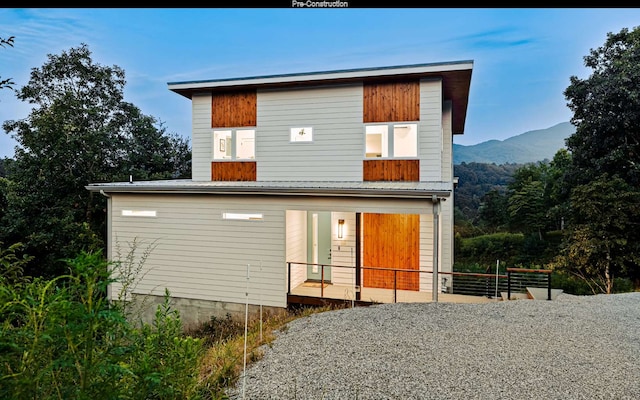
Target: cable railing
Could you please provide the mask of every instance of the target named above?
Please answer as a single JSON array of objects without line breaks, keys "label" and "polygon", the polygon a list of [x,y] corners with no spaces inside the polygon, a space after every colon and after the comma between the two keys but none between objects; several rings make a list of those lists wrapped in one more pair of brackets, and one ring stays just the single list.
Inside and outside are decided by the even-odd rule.
[{"label": "cable railing", "polygon": [[[530,287],[547,288],[548,299],[551,299],[551,271],[538,269],[506,268],[507,274],[491,273],[489,268],[486,273],[458,272],[438,272],[438,293],[434,297],[433,288],[433,271],[365,266],[359,267],[330,264],[319,264],[295,262],[287,262],[288,276],[287,295],[308,296],[323,299],[336,299],[379,303],[414,302],[425,302],[438,301],[438,296],[443,301],[463,301],[463,295],[491,300],[512,299],[512,294],[525,292]],[[317,280],[307,280],[307,267],[315,268]]]},{"label": "cable railing", "polygon": [[[515,293],[524,293],[532,287],[547,289],[547,298],[551,300],[551,271],[539,269],[507,268],[506,273],[491,273],[489,268],[486,273],[438,271],[438,293],[434,297],[433,288],[433,271],[365,266],[358,267],[343,265],[287,262],[288,277],[287,282],[287,294],[291,295],[316,297],[322,299],[337,299],[380,303],[421,302],[442,301],[462,301],[467,296],[491,300],[512,299]],[[315,268],[316,281],[307,279],[307,267]]]}]

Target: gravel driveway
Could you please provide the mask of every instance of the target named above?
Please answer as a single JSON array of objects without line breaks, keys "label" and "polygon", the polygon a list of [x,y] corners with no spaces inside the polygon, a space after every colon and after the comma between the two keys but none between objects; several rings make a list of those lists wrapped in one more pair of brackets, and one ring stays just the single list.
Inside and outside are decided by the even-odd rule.
[{"label": "gravel driveway", "polygon": [[228,394],[231,399],[376,399],[513,399],[640,399],[640,292],[623,294],[588,296],[559,295],[556,300],[518,300],[479,304],[425,303],[405,303],[385,304],[325,312],[294,320],[278,335],[261,360],[247,367],[246,375]]}]

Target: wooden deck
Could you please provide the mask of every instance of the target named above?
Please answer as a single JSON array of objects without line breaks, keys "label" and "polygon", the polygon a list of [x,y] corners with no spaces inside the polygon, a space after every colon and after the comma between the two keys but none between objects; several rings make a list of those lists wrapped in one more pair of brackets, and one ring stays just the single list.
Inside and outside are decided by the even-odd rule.
[{"label": "wooden deck", "polygon": [[[321,305],[334,303],[356,302],[355,289],[350,286],[341,286],[329,284],[325,284],[324,289],[321,289],[319,284],[303,284],[292,289],[288,297],[289,303],[316,305]],[[368,288],[364,287],[357,305],[368,305],[382,303],[388,303],[401,302],[405,303],[416,302],[433,302],[432,292],[403,290],[397,290],[394,298],[394,291],[390,289]],[[444,293],[439,293],[437,301],[445,303],[487,303],[491,302],[502,301],[501,297],[495,298],[489,298],[482,296],[473,296]]]}]

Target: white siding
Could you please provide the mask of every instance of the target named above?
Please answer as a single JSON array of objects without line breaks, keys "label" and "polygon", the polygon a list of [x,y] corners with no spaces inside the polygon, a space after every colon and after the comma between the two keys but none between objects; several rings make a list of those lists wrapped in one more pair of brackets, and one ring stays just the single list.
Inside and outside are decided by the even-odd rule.
[{"label": "white siding", "polygon": [[[149,244],[155,245],[144,262],[141,280],[134,293],[163,295],[165,287],[176,297],[237,303],[244,303],[247,299],[246,293],[249,285],[248,300],[253,304],[281,307],[286,305],[285,268],[284,264],[285,248],[284,224],[285,214],[282,207],[274,203],[257,205],[251,199],[201,196],[141,195],[114,195],[112,199],[113,209],[113,232],[118,232],[112,236],[113,255],[117,255],[116,246],[125,249],[135,240],[142,242],[141,250]],[[264,214],[264,221],[222,220],[222,212],[259,212]],[[135,209],[154,210],[158,213],[156,218],[134,217],[122,217],[121,209]],[[247,281],[247,269],[249,264],[249,277]]]},{"label": "white siding", "polygon": [[[266,306],[285,307],[287,287],[287,256],[306,259],[302,254],[306,241],[306,228],[303,215],[308,210],[335,210],[334,219],[343,214],[348,230],[346,240],[331,244],[336,254],[334,262],[346,262],[351,253],[347,249],[355,246],[355,212],[410,213],[432,212],[429,200],[330,198],[275,196],[271,197],[150,194],[146,195],[114,194],[112,198],[112,218],[111,253],[114,259],[123,259],[134,241],[138,243],[138,262],[147,246],[153,246],[143,264],[139,282],[133,293],[163,296],[166,287],[174,297],[235,303],[261,304]],[[222,212],[263,213],[263,221],[222,220]],[[156,211],[156,217],[122,217],[122,209]],[[288,213],[292,216],[289,227],[285,229],[286,210],[299,210]],[[119,285],[112,285],[113,296],[117,297]],[[286,247],[287,237],[291,239],[290,247]],[[247,265],[249,265],[249,279],[247,279]],[[349,278],[335,276],[340,280]],[[427,242],[420,246],[429,247]]]},{"label": "white siding", "polygon": [[192,99],[192,179],[195,181],[211,181],[212,142],[211,114],[212,110],[212,102],[210,93],[201,95],[194,95]]},{"label": "white siding", "polygon": [[[420,229],[419,233],[420,237],[420,245],[419,266],[420,271],[426,271],[433,272],[433,213],[429,214],[420,214]],[[420,291],[432,292],[432,273],[420,273]]]},{"label": "white siding", "polygon": [[[452,272],[454,245],[453,235],[454,215],[454,194],[452,190],[450,198],[441,203],[441,258],[441,267],[444,272]],[[452,152],[453,145],[452,122],[452,105],[450,100],[444,103],[442,118],[442,140],[443,144],[442,161],[442,181],[453,181],[453,156]],[[447,281],[451,282],[450,274]]]},{"label": "white siding", "polygon": [[[355,218],[355,213],[337,212],[333,212],[331,218],[331,223],[332,229],[331,238],[332,258],[331,263],[335,265],[342,266],[351,267],[355,266],[355,245],[356,241]],[[332,283],[336,285],[355,286],[355,269],[349,268],[332,268]],[[338,239],[337,235],[338,223],[338,219],[344,219],[345,223],[345,227],[343,239]]]},{"label": "white siding", "polygon": [[[305,211],[287,210],[286,213],[287,238],[286,249],[286,262],[297,262],[304,263],[307,259],[307,215]],[[306,280],[306,273],[307,267],[303,264],[292,264],[291,269],[291,288],[295,288]]]},{"label": "white siding", "polygon": [[442,134],[441,118],[442,112],[442,83],[440,79],[431,80],[421,80],[420,85],[420,110],[419,139],[419,149],[418,156],[420,160],[420,181],[441,181]]},{"label": "white siding", "polygon": [[[257,180],[273,181],[294,180],[323,181],[362,181],[362,161],[364,153],[364,131],[362,119],[363,109],[362,105],[363,93],[362,84],[351,86],[340,86],[289,90],[257,91],[257,123],[256,144]],[[290,143],[290,129],[294,127],[309,127],[313,127],[313,142]]]}]

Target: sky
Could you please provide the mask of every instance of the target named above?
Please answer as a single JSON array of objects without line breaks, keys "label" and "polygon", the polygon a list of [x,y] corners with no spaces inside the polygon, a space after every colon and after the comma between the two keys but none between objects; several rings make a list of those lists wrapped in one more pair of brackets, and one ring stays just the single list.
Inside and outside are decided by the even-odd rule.
[{"label": "sky", "polygon": [[[464,135],[454,135],[454,144],[471,145],[490,140],[503,140],[529,131],[548,128],[572,118],[564,93],[572,76],[587,78],[592,71],[584,67],[584,58],[590,51],[603,45],[608,34],[640,26],[640,8],[530,8],[237,8],[0,8],[0,38],[15,37],[13,47],[0,47],[0,79],[12,78],[16,90],[28,84],[32,69],[42,67],[51,55],[57,55],[85,44],[91,52],[92,61],[103,66],[119,66],[125,73],[124,100],[135,105],[146,115],[153,116],[167,131],[191,139],[191,100],[168,90],[168,83],[191,81],[458,61],[474,61]],[[1,89],[0,94],[0,121],[26,119],[31,109],[29,104],[19,101],[11,90]],[[0,157],[13,157],[17,142],[0,127]]]}]

